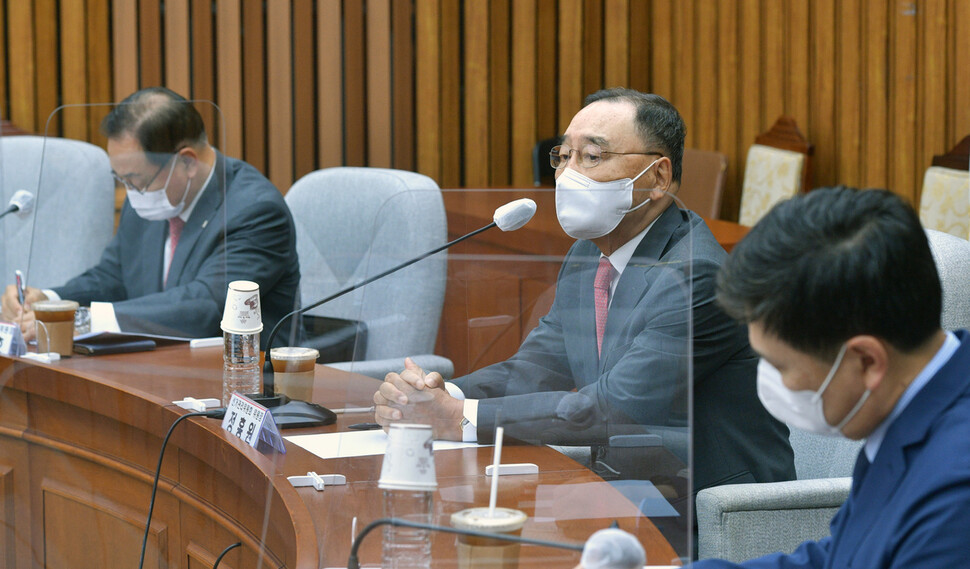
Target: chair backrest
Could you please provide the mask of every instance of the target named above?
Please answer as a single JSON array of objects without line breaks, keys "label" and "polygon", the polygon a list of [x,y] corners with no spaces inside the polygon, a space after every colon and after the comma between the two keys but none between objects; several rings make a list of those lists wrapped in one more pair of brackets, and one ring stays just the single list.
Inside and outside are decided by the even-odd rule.
[{"label": "chair backrest", "polygon": [[739,216],[739,223],[749,226],[754,225],[776,203],[808,189],[812,182],[811,156],[814,148],[801,133],[791,117],[781,116],[769,130],[755,138],[755,143],[749,150],[745,167]]},{"label": "chair backrest", "polygon": [[929,242],[938,270],[943,290],[942,326],[945,330],[970,329],[970,241],[942,232],[931,229],[926,229]]},{"label": "chair backrest", "polygon": [[931,166],[925,171],[919,209],[919,217],[925,228],[944,232],[963,239],[970,239],[970,172],[939,166]]},{"label": "chair backrest", "polygon": [[[294,184],[285,197],[295,222],[301,269],[301,294],[303,305],[307,305],[445,243],[447,235],[445,210],[440,189],[432,179],[416,173],[388,169],[342,167],[320,170],[306,175]],[[439,253],[312,310],[308,314],[364,321],[367,327],[366,359],[379,359],[433,352],[444,298],[447,269],[446,253]]]},{"label": "chair backrest", "polygon": [[532,160],[533,168],[534,185],[537,187],[545,185],[550,186],[555,186],[555,169],[550,165],[549,154],[552,148],[560,144],[563,139],[559,136],[539,141],[533,148]]},{"label": "chair backrest", "polygon": [[677,196],[687,208],[706,218],[716,219],[720,217],[721,200],[728,163],[727,156],[720,152],[691,149],[684,149],[682,164],[682,177]]},{"label": "chair backrest", "polygon": [[0,141],[0,203],[5,207],[11,197],[17,190],[23,189],[35,194],[35,210],[22,218],[13,213],[0,220],[0,282],[11,282],[13,271],[19,269],[27,271],[26,277],[30,286],[47,287],[58,286],[95,264],[112,236],[114,228],[114,184],[107,154],[101,148],[85,142],[59,138],[23,135],[3,137]]},{"label": "chair backrest", "polygon": [[796,476],[798,480],[845,477],[851,476],[862,442],[850,440],[843,437],[823,436],[789,427],[791,431],[790,436],[790,442],[793,447]]}]

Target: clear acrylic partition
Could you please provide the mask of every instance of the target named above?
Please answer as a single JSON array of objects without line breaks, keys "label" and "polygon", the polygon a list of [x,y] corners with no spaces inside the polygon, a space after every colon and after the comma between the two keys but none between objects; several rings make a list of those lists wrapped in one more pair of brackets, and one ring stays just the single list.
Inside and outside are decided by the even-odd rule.
[{"label": "clear acrylic partition", "polygon": [[[529,463],[538,466],[538,474],[500,476],[496,506],[522,510],[529,516],[520,536],[580,547],[594,531],[615,523],[638,537],[647,551],[647,565],[681,564],[693,548],[691,491],[692,293],[687,283],[692,271],[692,227],[675,219],[678,235],[658,248],[661,258],[638,251],[624,272],[611,306],[604,339],[607,361],[600,366],[597,355],[592,287],[599,253],[589,241],[570,251],[575,241],[564,234],[556,219],[554,190],[436,190],[410,190],[390,195],[380,188],[350,185],[344,189],[347,202],[362,204],[350,218],[339,212],[338,195],[326,199],[335,219],[317,219],[317,240],[324,240],[319,228],[334,223],[342,245],[314,244],[326,258],[301,259],[304,306],[489,224],[497,207],[524,196],[538,204],[536,217],[515,233],[491,229],[308,312],[312,315],[363,323],[349,347],[351,359],[318,367],[313,401],[332,409],[345,409],[334,428],[286,431],[292,446],[288,461],[305,449],[333,459],[310,459],[317,473],[345,474],[348,484],[319,493],[300,491],[308,501],[318,534],[324,536],[321,566],[345,566],[352,536],[383,515],[379,455],[356,456],[381,450],[365,443],[385,440],[381,431],[354,433],[347,426],[373,421],[373,396],[386,372],[402,370],[405,356],[413,356],[428,371],[440,371],[478,399],[481,444],[456,449],[437,442],[434,457],[438,486],[434,499],[434,524],[448,527],[452,513],[489,504],[491,480],[484,472],[493,460],[494,426],[504,427],[502,464]],[[578,551],[535,545],[520,546],[519,567],[574,566],[580,561]],[[458,546],[455,534],[433,533],[433,567],[457,567],[468,550]],[[381,531],[374,531],[360,544],[360,565],[375,567],[381,563]],[[302,253],[315,228],[302,227],[294,207]],[[407,420],[428,423],[425,406]],[[502,364],[519,352],[519,361]]]},{"label": "clear acrylic partition", "polygon": [[[164,437],[176,420],[187,412],[172,402],[188,397],[220,399],[223,381],[223,347],[191,348],[186,341],[158,337],[218,337],[228,283],[242,278],[261,282],[265,319],[272,287],[256,269],[256,255],[269,255],[281,264],[294,255],[268,238],[257,239],[251,228],[274,220],[242,223],[238,219],[261,211],[239,182],[248,174],[226,166],[218,145],[226,139],[220,109],[208,101],[189,102],[204,119],[210,147],[197,144],[199,162],[215,156],[217,164],[181,235],[180,244],[193,243],[192,255],[208,250],[205,261],[197,265],[183,249],[176,250],[169,276],[177,281],[162,289],[162,247],[169,230],[168,221],[144,221],[125,204],[116,238],[115,198],[126,194],[112,179],[112,168],[139,187],[160,188],[170,173],[173,181],[208,172],[207,166],[190,171],[190,164],[169,154],[149,155],[115,145],[109,160],[98,126],[115,105],[80,105],[60,107],[48,120],[46,136],[19,136],[15,150],[4,140],[4,194],[20,187],[33,192],[36,206],[30,217],[4,217],[4,285],[13,281],[12,268],[23,270],[28,287],[61,290],[63,298],[88,306],[93,301],[112,301],[122,332],[155,335],[155,350],[93,356],[77,354],[49,363],[0,356],[0,487],[0,506],[6,538],[0,538],[0,549],[19,567],[139,567],[155,469]],[[220,419],[199,417],[178,422],[166,447],[144,555],[144,567],[211,565],[225,548],[239,542],[222,561],[224,567],[310,566],[318,556],[315,539],[302,535],[300,525],[309,523],[308,507],[283,475],[287,456],[268,449],[257,450],[222,430]],[[106,268],[124,275],[125,288],[110,286],[107,277],[59,288],[101,261],[107,247]],[[91,144],[68,139],[70,133],[88,132]],[[293,308],[276,304],[277,316]],[[158,171],[158,181],[148,181]]]}]

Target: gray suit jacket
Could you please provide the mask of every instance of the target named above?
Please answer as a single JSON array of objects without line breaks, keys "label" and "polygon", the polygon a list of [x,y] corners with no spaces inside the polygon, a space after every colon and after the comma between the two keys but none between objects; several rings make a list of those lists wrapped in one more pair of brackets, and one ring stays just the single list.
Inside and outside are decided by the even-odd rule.
[{"label": "gray suit jacket", "polygon": [[[295,246],[296,234],[292,218],[280,192],[252,166],[217,153],[215,170],[209,185],[201,195],[182,232],[171,263],[167,285],[163,287],[163,249],[168,229],[168,221],[145,221],[125,202],[117,232],[105,250],[98,264],[54,290],[63,298],[88,304],[92,301],[112,302],[122,331],[168,334],[193,337],[219,336],[228,283],[234,280],[250,280],[259,284],[264,331],[260,337],[264,345],[270,330],[283,315],[298,307],[299,265]],[[287,334],[279,334],[283,342]]]},{"label": "gray suit jacket", "polygon": [[[593,298],[593,282],[600,252],[591,241],[577,241],[569,251],[560,271],[554,304],[512,358],[455,380],[467,397],[479,399],[478,440],[489,441],[497,423],[503,425],[507,435],[526,441],[559,444],[596,444],[632,425],[679,426],[687,425],[689,353],[693,350],[695,489],[719,483],[794,479],[793,457],[786,427],[770,417],[756,397],[756,357],[748,344],[745,328],[732,321],[715,303],[715,275],[726,254],[698,215],[670,206],[641,241],[617,285],[609,310],[601,357],[597,355]],[[688,343],[692,319],[693,341]]]}]

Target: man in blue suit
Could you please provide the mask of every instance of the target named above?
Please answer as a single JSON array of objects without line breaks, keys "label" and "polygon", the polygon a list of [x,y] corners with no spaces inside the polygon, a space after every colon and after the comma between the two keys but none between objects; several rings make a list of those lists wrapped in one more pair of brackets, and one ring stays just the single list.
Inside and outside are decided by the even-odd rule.
[{"label": "man in blue suit", "polygon": [[[699,216],[676,206],[672,197],[679,185],[686,126],[676,109],[662,97],[626,89],[609,89],[592,94],[567,127],[562,145],[552,150],[551,161],[556,170],[556,212],[563,230],[576,240],[561,266],[553,305],[512,358],[476,371],[442,387],[441,377],[410,366],[400,374],[390,374],[375,395],[377,422],[386,425],[428,408],[419,399],[431,395],[433,415],[419,420],[434,423],[436,438],[490,442],[497,426],[502,425],[507,436],[527,442],[594,446],[594,459],[604,476],[647,478],[682,497],[688,494],[685,480],[690,387],[693,382],[694,490],[715,484],[788,480],[795,475],[787,428],[769,416],[756,399],[755,382],[757,360],[741,327],[714,304],[714,277],[726,254]],[[665,457],[609,445],[610,437],[631,433],[684,442],[667,446],[683,461],[663,464]]]},{"label": "man in blue suit", "polygon": [[127,194],[116,234],[106,248],[98,264],[60,286],[42,290],[28,287],[22,307],[15,286],[8,286],[2,298],[3,317],[21,323],[25,338],[34,334],[32,302],[49,298],[71,299],[86,305],[92,302],[92,327],[98,330],[151,333],[191,337],[218,336],[229,282],[244,279],[259,284],[264,327],[270,330],[283,315],[298,307],[299,264],[295,247],[296,234],[293,220],[280,192],[252,166],[221,154],[209,144],[201,115],[189,101],[164,87],[142,89],[112,108],[102,123],[113,176]]},{"label": "man in blue suit", "polygon": [[[791,555],[773,554],[740,564],[749,568],[874,568],[963,567],[970,563],[970,336],[966,331],[946,332],[941,329],[941,285],[925,234],[913,209],[887,190],[819,189],[783,203],[772,210],[733,251],[718,278],[718,300],[730,314],[748,323],[751,346],[763,357],[758,378],[759,395],[769,411],[779,419],[804,430],[865,441],[854,469],[851,494],[831,523],[831,537],[801,545]],[[695,566],[706,568],[739,567],[725,561],[705,560]]]}]

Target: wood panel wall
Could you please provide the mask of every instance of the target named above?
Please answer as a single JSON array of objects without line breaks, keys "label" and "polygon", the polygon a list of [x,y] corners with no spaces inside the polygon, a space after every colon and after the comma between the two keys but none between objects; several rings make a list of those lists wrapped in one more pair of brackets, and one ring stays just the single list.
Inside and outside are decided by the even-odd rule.
[{"label": "wood panel wall", "polygon": [[[285,192],[295,179],[319,167],[361,165],[417,170],[434,178],[442,187],[531,185],[531,150],[536,141],[562,132],[588,93],[604,86],[624,85],[661,94],[678,106],[688,125],[687,146],[724,152],[730,161],[722,218],[736,219],[746,147],[782,113],[792,115],[816,148],[815,183],[886,187],[914,201],[931,156],[944,151],[970,132],[970,1],[951,0],[188,0],[0,0],[0,114],[27,130],[43,133],[49,114],[60,105],[118,100],[139,87],[163,83],[191,98],[215,102],[204,110],[213,137],[222,149],[259,167]],[[50,125],[54,134],[96,141],[103,107],[65,112]]]}]

